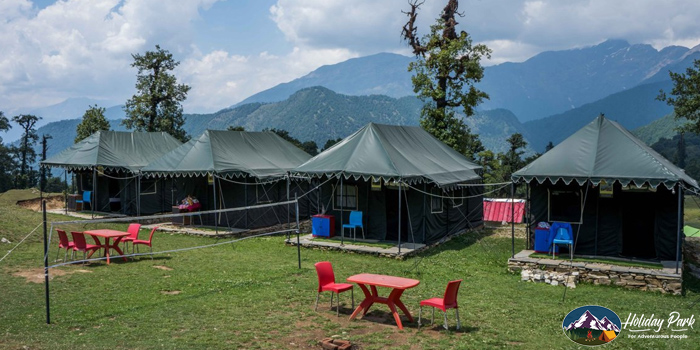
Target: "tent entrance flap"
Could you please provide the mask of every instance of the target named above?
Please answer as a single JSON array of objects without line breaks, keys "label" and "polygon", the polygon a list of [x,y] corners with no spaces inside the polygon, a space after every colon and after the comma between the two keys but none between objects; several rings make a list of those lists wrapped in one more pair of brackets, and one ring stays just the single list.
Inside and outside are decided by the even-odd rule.
[{"label": "tent entrance flap", "polygon": [[646,193],[633,193],[627,192],[622,194],[624,204],[622,211],[622,255],[629,257],[649,259],[657,257],[654,233],[655,229],[655,211],[651,204],[654,196]]}]

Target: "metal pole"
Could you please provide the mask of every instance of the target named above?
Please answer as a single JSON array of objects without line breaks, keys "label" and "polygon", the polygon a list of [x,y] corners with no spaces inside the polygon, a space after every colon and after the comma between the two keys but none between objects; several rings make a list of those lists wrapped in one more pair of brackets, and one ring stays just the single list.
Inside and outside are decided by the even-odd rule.
[{"label": "metal pole", "polygon": [[42,199],[43,222],[44,240],[44,266],[45,272],[45,292],[46,314],[46,323],[50,325],[50,314],[49,291],[49,279],[48,256],[48,247],[47,230],[46,207],[46,202]]},{"label": "metal pole", "polygon": [[511,228],[512,248],[512,258],[514,258],[514,250],[515,252],[514,243],[514,233],[515,229],[514,216],[514,196],[515,182],[511,182],[511,210],[512,214],[511,219]]},{"label": "metal pole", "polygon": [[301,269],[301,265],[300,246],[300,232],[299,211],[299,206],[297,196],[295,193],[295,198],[296,218],[296,227],[297,241],[298,261],[298,268]]},{"label": "metal pole", "polygon": [[[217,201],[217,189],[216,182],[217,178],[214,173],[213,175],[212,173],[213,180],[214,202],[214,210],[218,210]],[[214,215],[215,221],[215,234],[218,235],[218,221],[217,214],[215,211]]]},{"label": "metal pole", "polygon": [[141,187],[142,177],[141,173],[139,173],[137,179],[138,183],[137,184],[137,216],[141,216]]},{"label": "metal pole", "polygon": [[[287,197],[286,195],[286,200],[289,201],[290,199],[290,177],[289,172],[287,172],[286,191]],[[291,229],[290,216],[290,206],[288,202],[287,207],[287,219],[288,229]],[[288,230],[287,235],[287,239],[289,240],[290,238],[290,234]],[[298,212],[298,202],[297,204],[297,214]],[[295,197],[296,199],[296,195],[295,193]]]},{"label": "metal pole", "polygon": [[64,204],[65,213],[67,216],[67,200],[68,192],[67,175],[67,171],[68,170],[64,169],[64,176],[65,188],[64,199],[65,203]]},{"label": "metal pole", "polygon": [[678,184],[678,197],[677,220],[677,240],[676,263],[676,274],[680,273],[679,272],[679,266],[681,255],[681,233],[682,229],[681,225],[682,219],[682,189],[680,181]]},{"label": "metal pole", "polygon": [[92,183],[93,190],[92,195],[93,197],[90,203],[91,203],[91,207],[92,217],[94,220],[95,206],[95,205],[97,201],[97,196],[96,187],[97,189],[96,183],[97,179],[96,174],[96,168],[97,167],[93,166],[93,185]]},{"label": "metal pole", "polygon": [[526,194],[525,211],[524,209],[526,216],[525,215],[526,229],[526,249],[530,249],[530,214],[529,210],[530,200],[530,188],[529,183],[526,183]]},{"label": "metal pole", "polygon": [[399,187],[398,202],[399,200],[398,215],[398,255],[402,254],[401,253],[401,217],[402,201],[402,197],[401,182],[398,182]]},{"label": "metal pole", "polygon": [[340,205],[340,211],[341,241],[341,246],[344,245],[344,239],[343,218],[343,198],[344,200],[343,193],[343,176],[341,172],[340,177],[340,200],[341,198]]},{"label": "metal pole", "polygon": [[[247,192],[248,186],[248,178],[247,174],[244,178],[245,183],[244,188],[244,196],[245,206],[247,207],[248,205],[248,190]],[[248,227],[248,210],[246,209],[244,212],[245,226],[247,230]]]}]

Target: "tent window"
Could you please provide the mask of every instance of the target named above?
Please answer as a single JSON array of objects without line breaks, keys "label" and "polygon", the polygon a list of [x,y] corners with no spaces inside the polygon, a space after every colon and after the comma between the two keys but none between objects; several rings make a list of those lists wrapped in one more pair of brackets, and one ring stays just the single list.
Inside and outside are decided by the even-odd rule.
[{"label": "tent window", "polygon": [[158,182],[157,179],[142,179],[141,182],[141,195],[150,195],[157,194],[157,187]]},{"label": "tent window", "polygon": [[464,201],[463,197],[465,197],[464,194],[464,189],[462,188],[458,188],[454,190],[453,189],[451,197],[452,196],[454,198],[451,198],[451,203],[452,201],[453,208],[461,207],[462,206]]},{"label": "tent window", "polygon": [[339,187],[336,187],[335,194],[334,209],[348,209],[357,210],[358,206],[357,193],[358,195],[357,185],[342,185],[342,195]]},{"label": "tent window", "polygon": [[437,188],[432,188],[431,191],[431,213],[442,213],[443,211],[443,202],[442,193],[441,189]]},{"label": "tent window", "polygon": [[272,202],[273,188],[274,184],[267,184],[265,185],[261,184],[255,186],[256,190],[256,198],[257,204],[271,203]]},{"label": "tent window", "polygon": [[580,224],[582,207],[583,207],[583,196],[581,190],[548,190],[548,221],[552,222],[556,221],[559,222],[576,223]]}]

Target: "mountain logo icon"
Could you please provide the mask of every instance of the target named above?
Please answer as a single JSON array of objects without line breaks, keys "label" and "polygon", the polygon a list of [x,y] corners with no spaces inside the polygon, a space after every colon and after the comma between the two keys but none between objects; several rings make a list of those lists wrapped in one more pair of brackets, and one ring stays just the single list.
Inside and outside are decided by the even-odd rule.
[{"label": "mountain logo icon", "polygon": [[613,340],[619,335],[621,328],[621,320],[617,314],[611,310],[602,306],[592,305],[587,305],[575,309],[568,313],[564,319],[562,325],[563,332],[572,341],[579,344],[589,346],[596,346],[605,344]]}]

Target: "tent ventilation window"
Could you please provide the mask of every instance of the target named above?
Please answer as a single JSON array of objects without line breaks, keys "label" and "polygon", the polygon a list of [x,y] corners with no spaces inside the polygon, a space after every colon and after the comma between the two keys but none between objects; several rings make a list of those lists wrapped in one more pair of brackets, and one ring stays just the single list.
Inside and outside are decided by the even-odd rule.
[{"label": "tent ventilation window", "polygon": [[441,189],[437,188],[432,188],[431,191],[432,196],[431,197],[431,213],[435,214],[436,213],[442,213],[443,211],[443,202],[442,193]]},{"label": "tent ventilation window", "polygon": [[334,210],[344,209],[357,210],[358,206],[357,193],[358,195],[357,185],[342,185],[342,195],[339,187],[335,188],[335,193]]},{"label": "tent ventilation window", "polygon": [[563,222],[580,224],[582,208],[583,206],[583,196],[581,190],[548,190],[548,222]]},{"label": "tent ventilation window", "polygon": [[155,179],[142,179],[141,184],[141,195],[152,195],[157,194],[157,180]]}]

